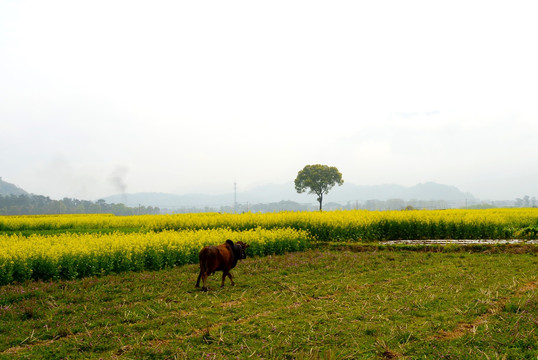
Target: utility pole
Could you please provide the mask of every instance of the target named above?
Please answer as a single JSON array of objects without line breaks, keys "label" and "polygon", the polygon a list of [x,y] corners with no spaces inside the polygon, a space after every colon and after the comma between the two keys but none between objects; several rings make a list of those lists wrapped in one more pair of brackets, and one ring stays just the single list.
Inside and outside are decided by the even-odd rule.
[{"label": "utility pole", "polygon": [[234,213],[238,212],[237,211],[237,184],[235,180],[234,182]]}]

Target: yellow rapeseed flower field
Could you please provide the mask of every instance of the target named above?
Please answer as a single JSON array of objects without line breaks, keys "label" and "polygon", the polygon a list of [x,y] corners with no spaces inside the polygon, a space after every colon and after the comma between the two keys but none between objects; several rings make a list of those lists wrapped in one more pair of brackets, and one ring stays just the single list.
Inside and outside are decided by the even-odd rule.
[{"label": "yellow rapeseed flower field", "polygon": [[20,235],[0,235],[0,284],[31,279],[46,279],[73,278],[105,274],[124,271],[154,270],[198,262],[198,253],[203,246],[221,244],[227,239],[234,241],[242,241],[250,245],[248,251],[249,255],[279,254],[289,251],[304,250],[308,245],[309,233],[288,228],[268,230],[260,228],[244,231],[234,231],[227,229],[170,231],[139,233],[81,234],[64,233],[57,235],[41,235],[35,234],[28,237]]},{"label": "yellow rapeseed flower field", "polygon": [[109,231],[130,229],[137,232],[141,231],[188,230],[226,228],[238,231],[253,229],[260,227],[267,229],[280,228],[291,228],[309,231],[313,236],[322,240],[347,238],[357,240],[440,238],[500,238],[533,236],[532,229],[538,227],[538,209],[534,208],[518,209],[454,210],[412,211],[368,211],[364,210],[319,212],[285,212],[261,214],[257,213],[233,214],[207,213],[166,215],[116,216],[106,214],[94,215],[6,216],[0,216],[0,232],[35,231],[92,230]]}]

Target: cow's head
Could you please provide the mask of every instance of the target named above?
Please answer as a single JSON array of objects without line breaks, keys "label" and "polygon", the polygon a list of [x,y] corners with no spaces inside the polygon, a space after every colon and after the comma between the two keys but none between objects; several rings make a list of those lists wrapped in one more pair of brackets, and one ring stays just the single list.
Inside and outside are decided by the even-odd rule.
[{"label": "cow's head", "polygon": [[239,259],[246,259],[246,249],[251,245],[246,244],[241,241],[238,241],[236,244],[236,245],[239,249],[240,250],[240,254]]}]

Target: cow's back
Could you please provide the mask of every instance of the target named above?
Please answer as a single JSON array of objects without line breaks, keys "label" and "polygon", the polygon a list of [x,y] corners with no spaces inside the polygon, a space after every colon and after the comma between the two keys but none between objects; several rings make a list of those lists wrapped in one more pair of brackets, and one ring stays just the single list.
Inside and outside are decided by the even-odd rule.
[{"label": "cow's back", "polygon": [[230,251],[227,246],[224,244],[217,246],[207,246],[202,249],[199,254],[199,258],[201,270],[209,275],[215,272],[215,271],[228,270],[230,269],[231,261],[231,255]]}]

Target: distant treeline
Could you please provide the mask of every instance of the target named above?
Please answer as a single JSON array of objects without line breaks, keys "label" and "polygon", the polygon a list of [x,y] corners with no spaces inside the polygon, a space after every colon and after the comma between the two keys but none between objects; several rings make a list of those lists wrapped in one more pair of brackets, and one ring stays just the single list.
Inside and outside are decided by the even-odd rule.
[{"label": "distant treeline", "polygon": [[349,202],[344,206],[338,207],[338,204],[330,204],[327,209],[342,209],[351,210],[355,209],[376,210],[411,210],[415,209],[420,210],[437,210],[465,208],[470,209],[508,208],[523,208],[536,207],[537,202],[535,197],[531,198],[526,196],[522,199],[499,201],[482,202],[475,199],[455,201],[435,200],[411,200],[407,201],[400,199],[391,199],[383,201],[377,200],[369,200],[365,202],[353,201]]},{"label": "distant treeline", "polygon": [[[526,196],[522,199],[502,201],[481,202],[474,199],[467,201],[463,200],[457,201],[433,200],[412,200],[406,201],[401,199],[357,201],[350,201],[345,204],[330,202],[324,205],[324,211],[341,210],[364,210],[377,211],[400,210],[422,210],[471,209],[510,208],[524,208],[537,207],[537,203],[536,198]],[[239,203],[235,206],[205,207],[187,207],[171,209],[162,209],[162,213],[205,213],[209,212],[230,213],[244,213],[248,212],[257,213],[268,213],[284,211],[318,211],[318,205],[312,204],[303,204],[291,201],[279,201],[281,202],[251,204],[249,203]]]},{"label": "distant treeline", "polygon": [[131,215],[154,214],[159,214],[161,210],[157,207],[145,206],[134,207],[136,208],[128,207],[123,204],[109,204],[102,200],[97,200],[96,202],[67,198],[60,200],[54,200],[44,196],[38,195],[14,195],[0,196],[0,215],[27,215],[50,214],[88,214],[111,213],[117,215]]},{"label": "distant treeline", "polygon": [[195,206],[170,209],[162,209],[162,213],[176,214],[183,213],[206,213],[210,212],[227,213],[245,213],[249,212],[258,213],[268,213],[284,211],[315,211],[320,207],[314,205],[297,203],[292,201],[280,201],[281,202],[251,204],[249,203],[239,203],[234,206],[228,206],[212,207],[208,206],[204,207],[195,207]]}]

